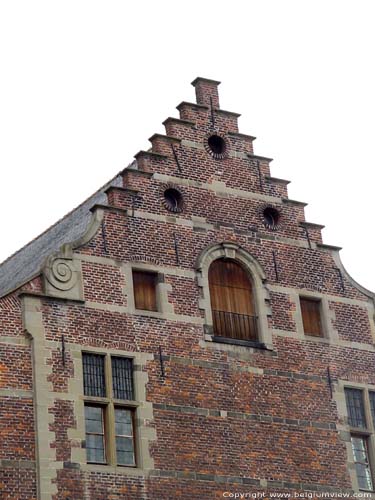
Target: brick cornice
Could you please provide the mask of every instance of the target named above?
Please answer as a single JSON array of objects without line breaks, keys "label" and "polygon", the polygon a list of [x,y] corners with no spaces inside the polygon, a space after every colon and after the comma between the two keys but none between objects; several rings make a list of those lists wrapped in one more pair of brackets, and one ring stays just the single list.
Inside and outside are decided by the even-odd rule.
[{"label": "brick cornice", "polygon": [[159,139],[157,138],[163,139],[169,142],[181,143],[182,139],[176,137],[168,136],[163,134],[157,133],[156,133],[152,135],[148,140],[152,142],[155,139]]},{"label": "brick cornice", "polygon": [[154,174],[153,172],[148,171],[136,168],[133,168],[127,167],[119,174],[123,175],[127,172],[134,174],[151,178]]},{"label": "brick cornice", "polygon": [[133,156],[137,159],[141,157],[150,157],[158,159],[167,159],[168,157],[168,156],[158,153],[151,151],[146,151],[142,150],[137,153]]},{"label": "brick cornice", "polygon": [[165,125],[170,122],[178,123],[184,125],[195,127],[196,125],[194,122],[177,118],[173,117],[169,117],[161,123],[164,125]]},{"label": "brick cornice", "polygon": [[192,86],[196,86],[196,84],[200,81],[209,83],[219,85],[222,83],[219,81],[197,76],[191,83]]},{"label": "brick cornice", "polygon": [[134,195],[137,195],[139,192],[139,190],[137,190],[130,188],[119,186],[111,186],[104,191],[106,194],[112,192],[112,191],[116,191],[120,192],[127,193]]},{"label": "brick cornice", "polygon": [[284,179],[279,178],[271,176],[265,176],[264,178],[269,181],[273,183],[276,183],[286,185],[290,184],[291,181]]},{"label": "brick cornice", "polygon": [[180,111],[181,108],[185,106],[193,107],[202,109],[203,110],[208,110],[209,108],[208,106],[201,104],[197,103],[193,103],[185,101],[182,101],[177,107],[176,105],[176,109]]},{"label": "brick cornice", "polygon": [[251,135],[244,134],[242,133],[229,131],[228,134],[230,136],[238,137],[243,139],[252,141],[256,140],[256,137]]},{"label": "brick cornice", "polygon": [[304,221],[299,223],[299,225],[303,227],[311,228],[320,230],[325,228],[325,226],[320,224],[309,222]]},{"label": "brick cornice", "polygon": [[282,198],[282,202],[285,204],[298,206],[305,207],[309,204],[308,203],[295,200],[288,198]]},{"label": "brick cornice", "polygon": [[257,155],[251,153],[247,153],[247,157],[251,158],[249,159],[259,160],[263,160],[268,162],[272,162],[273,160],[273,159],[268,157]]}]

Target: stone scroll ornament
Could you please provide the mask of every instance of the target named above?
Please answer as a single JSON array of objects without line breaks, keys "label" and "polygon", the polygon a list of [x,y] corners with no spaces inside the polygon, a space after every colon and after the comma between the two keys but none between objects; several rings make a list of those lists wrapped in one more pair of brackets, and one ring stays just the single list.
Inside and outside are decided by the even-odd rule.
[{"label": "stone scroll ornament", "polygon": [[45,270],[45,275],[50,284],[59,290],[64,291],[71,290],[77,282],[77,273],[74,267],[72,259],[66,259],[59,257],[55,255],[51,255],[47,260],[47,264]]},{"label": "stone scroll ornament", "polygon": [[44,272],[45,276],[47,280],[52,286],[58,290],[63,291],[67,291],[72,289],[76,285],[77,281],[77,272],[74,266],[72,259],[68,258],[64,258],[60,256],[56,255],[51,255],[47,260]]},{"label": "stone scroll ornament", "polygon": [[56,297],[73,300],[84,300],[81,264],[79,260],[74,259],[72,249],[68,244],[61,247],[60,252],[50,255],[46,261],[43,268],[44,282],[44,292],[47,296]]}]

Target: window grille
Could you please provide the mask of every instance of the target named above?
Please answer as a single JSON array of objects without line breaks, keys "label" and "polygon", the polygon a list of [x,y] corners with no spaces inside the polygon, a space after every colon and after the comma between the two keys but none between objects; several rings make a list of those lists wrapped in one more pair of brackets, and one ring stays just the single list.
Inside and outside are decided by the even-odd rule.
[{"label": "window grille", "polygon": [[84,390],[84,396],[104,397],[106,396],[105,379],[104,356],[101,355],[84,353],[83,356],[83,368]]},{"label": "window grille", "polygon": [[132,374],[133,368],[131,359],[120,357],[112,357],[112,370],[113,392],[115,399],[132,400],[134,399],[133,392],[133,385]]},{"label": "window grille", "polygon": [[350,426],[358,428],[366,428],[366,423],[364,407],[363,398],[363,394],[362,390],[358,389],[346,388],[345,392],[348,414],[348,422]]},{"label": "window grille", "polygon": [[371,413],[373,425],[375,428],[375,392],[369,392],[369,396]]}]

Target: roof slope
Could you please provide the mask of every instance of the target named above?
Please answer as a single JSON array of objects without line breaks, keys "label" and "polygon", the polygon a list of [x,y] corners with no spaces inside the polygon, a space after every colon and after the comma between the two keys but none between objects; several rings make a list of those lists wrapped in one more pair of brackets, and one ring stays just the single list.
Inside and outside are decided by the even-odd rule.
[{"label": "roof slope", "polygon": [[107,198],[104,192],[109,186],[122,186],[122,177],[118,174],[106,184],[80,205],[65,216],[44,232],[8,258],[0,266],[0,298],[23,284],[37,274],[40,270],[45,259],[52,253],[58,251],[63,244],[72,242],[84,235],[89,224],[92,216],[90,209],[94,204],[107,204]]}]

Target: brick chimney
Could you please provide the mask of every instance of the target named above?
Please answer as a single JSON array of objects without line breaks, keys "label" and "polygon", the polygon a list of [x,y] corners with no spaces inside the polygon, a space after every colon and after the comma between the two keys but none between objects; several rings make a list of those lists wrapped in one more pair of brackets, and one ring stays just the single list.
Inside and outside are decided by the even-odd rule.
[{"label": "brick chimney", "polygon": [[219,101],[218,86],[221,83],[218,81],[212,80],[200,77],[198,77],[191,83],[195,88],[196,95],[196,99],[197,103],[202,105],[211,106],[211,101],[213,108],[219,109],[220,107]]}]

